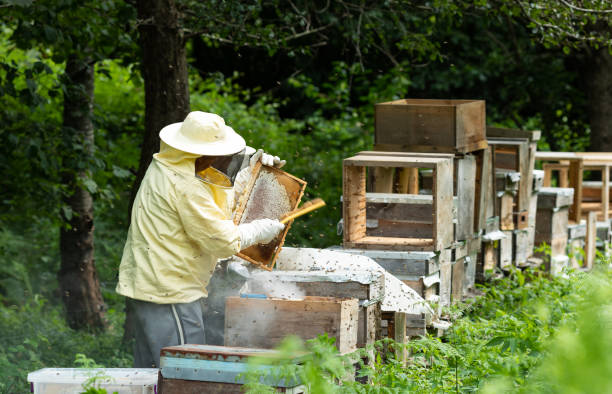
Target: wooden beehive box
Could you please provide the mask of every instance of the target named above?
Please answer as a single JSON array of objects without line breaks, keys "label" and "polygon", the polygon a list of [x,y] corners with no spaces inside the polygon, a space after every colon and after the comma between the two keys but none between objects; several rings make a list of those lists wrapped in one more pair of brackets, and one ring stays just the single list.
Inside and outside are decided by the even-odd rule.
[{"label": "wooden beehive box", "polygon": [[[366,196],[366,201],[368,205],[368,219],[373,219],[387,221],[396,219],[405,220],[412,216],[418,219],[418,214],[426,214],[427,210],[420,209],[412,204],[411,199],[418,204],[431,203],[431,201],[418,196],[421,189],[432,189],[431,170],[420,171],[416,168],[403,168],[396,171],[392,168],[378,167],[369,175],[368,184],[368,189],[384,199],[390,197],[401,204],[394,206],[385,201],[380,205],[381,198],[377,198],[372,194]],[[460,155],[433,153],[391,152],[384,151],[390,146],[375,146],[372,152],[359,152],[358,155],[388,155],[414,157],[447,158],[453,159],[453,187],[455,198],[455,205],[463,214],[452,217],[455,224],[454,240],[463,240],[471,238],[474,232],[474,214],[477,205],[475,201],[476,179],[478,172],[476,156],[471,154],[465,155]],[[379,205],[380,211],[376,212],[374,205]],[[405,195],[418,195],[415,197]]]},{"label": "wooden beehive box", "polygon": [[[257,219],[267,218],[272,219],[280,219],[286,214],[296,209],[303,195],[306,186],[306,182],[288,173],[274,167],[264,166],[259,162],[254,166],[252,175],[239,202],[234,219],[235,224],[248,223]],[[282,232],[268,244],[257,244],[241,251],[236,255],[264,269],[271,270],[284,242],[287,233],[293,221],[289,221]]]},{"label": "wooden beehive box", "polygon": [[573,194],[574,190],[570,188],[551,188],[547,187],[541,189],[538,195],[538,205],[536,223],[535,240],[535,244],[539,245],[544,242],[551,246],[551,256],[565,255],[568,238],[568,219],[569,207],[573,201]]},{"label": "wooden beehive box", "polygon": [[[236,394],[244,392],[245,375],[250,371],[260,371],[262,375],[262,383],[275,387],[275,392],[302,394],[306,391],[297,379],[277,378],[265,372],[274,368],[273,364],[281,355],[275,350],[264,349],[193,344],[180,345],[161,348],[157,393],[168,394],[213,393]],[[287,361],[298,365],[306,354],[296,354],[294,358]],[[257,357],[262,363],[255,365],[248,365],[251,357]],[[266,365],[266,358],[270,358],[270,365]]]},{"label": "wooden beehive box", "polygon": [[353,298],[317,297],[307,296],[301,299],[257,298],[227,297],[226,302],[225,327],[225,345],[264,348],[272,348],[278,345],[285,336],[295,335],[305,340],[314,338],[325,333],[336,338],[336,345],[340,353],[347,353],[355,350],[357,345],[359,306],[358,300]]},{"label": "wooden beehive box", "polygon": [[404,99],[375,104],[375,144],[390,145],[401,147],[398,151],[457,153],[466,153],[485,148],[487,144],[485,130],[485,102],[481,100],[444,100],[422,99]]},{"label": "wooden beehive box", "polygon": [[355,298],[359,300],[359,311],[357,347],[363,347],[372,344],[380,337],[380,302],[384,295],[384,274],[370,275],[369,281],[360,281],[350,280],[344,275],[335,275],[322,273],[318,271],[289,271],[275,270],[271,272],[263,272],[252,275],[247,282],[247,286],[250,293],[261,294],[271,297],[280,297],[288,295],[293,297],[297,294],[304,296]]},{"label": "wooden beehive box", "polygon": [[[364,152],[344,160],[343,173],[343,200],[344,248],[391,250],[412,250],[439,251],[451,245],[453,241],[453,163],[451,158],[409,156],[404,153],[393,155],[389,154],[379,155]],[[420,199],[427,198],[431,200],[431,204],[422,204],[421,211],[428,211],[420,220],[392,220],[388,223],[389,232],[382,229],[375,235],[368,235],[366,231],[366,168],[374,169],[378,167],[413,168],[429,168],[433,170],[433,186],[432,194],[428,196],[414,195]]]}]

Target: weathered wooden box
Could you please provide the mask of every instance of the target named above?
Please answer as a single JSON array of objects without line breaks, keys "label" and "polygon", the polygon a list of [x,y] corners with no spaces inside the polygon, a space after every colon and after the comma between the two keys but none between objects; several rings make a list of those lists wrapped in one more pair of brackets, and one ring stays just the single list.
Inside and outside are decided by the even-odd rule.
[{"label": "weathered wooden box", "polygon": [[[401,153],[397,155],[378,155],[365,152],[352,157],[345,159],[343,169],[343,200],[344,248],[412,251],[416,250],[431,251],[441,250],[449,246],[453,241],[453,234],[452,213],[453,205],[452,158],[447,158],[412,156],[407,156]],[[412,168],[431,168],[433,172],[434,186],[431,195],[423,198],[431,199],[431,204],[422,204],[423,220],[390,221],[391,233],[382,233],[372,236],[367,234],[366,223],[367,216],[366,197],[366,168],[376,168],[379,167]]]},{"label": "weathered wooden box", "polygon": [[398,151],[453,153],[457,152],[466,153],[487,147],[485,131],[485,100],[446,100],[424,99],[403,99],[394,101],[375,104],[375,144],[390,145],[401,147]]},{"label": "weathered wooden box", "polygon": [[[286,214],[297,208],[305,190],[306,182],[288,173],[274,167],[264,166],[259,162],[254,166],[251,178],[240,198],[234,218],[235,224],[248,223],[257,219],[267,218],[272,219],[280,219]],[[266,244],[257,244],[241,251],[236,255],[264,269],[272,270],[277,256],[281,249],[292,222],[289,221],[282,232],[273,240]]]},{"label": "weathered wooden box", "polygon": [[[378,274],[364,273],[359,280],[349,279],[346,275],[307,271],[282,271],[277,270],[270,272],[263,272],[252,275],[247,282],[247,288],[250,293],[264,294],[270,297],[282,298],[308,296],[348,298],[355,298],[359,300],[359,310],[357,340],[357,347],[363,347],[372,344],[380,338],[380,302],[383,298],[385,281],[382,273]],[[353,270],[353,274],[359,275]]]},{"label": "weathered wooden box", "polygon": [[[197,394],[202,393],[225,394],[236,394],[244,392],[245,374],[250,371],[262,372],[262,383],[275,387],[275,392],[298,394],[305,393],[305,388],[299,382],[282,378],[276,379],[273,374],[267,373],[273,369],[273,360],[278,357],[277,351],[265,349],[190,344],[165,347],[161,351],[157,393],[162,394]],[[249,366],[247,360],[252,357],[263,359],[269,357],[271,361],[270,365]],[[290,361],[300,363],[300,355],[296,355],[295,359]]]},{"label": "weathered wooden box", "polygon": [[551,248],[551,256],[565,255],[568,238],[568,223],[569,207],[573,201],[573,189],[569,188],[551,188],[547,187],[541,189],[538,195],[538,205],[536,221],[535,244],[547,243]]},{"label": "weathered wooden box", "polygon": [[[383,167],[377,167],[369,176],[367,188],[371,192],[366,195],[368,215],[368,219],[388,221],[394,219],[420,221],[424,219],[418,215],[428,215],[428,210],[420,205],[432,204],[431,198],[419,193],[432,190],[433,186],[432,177],[433,173],[431,169],[406,168],[398,169]],[[481,172],[478,162],[478,154],[451,154],[429,153],[399,152],[387,152],[385,146],[374,146],[375,152],[362,152],[358,154],[394,155],[411,157],[453,158],[453,179],[454,203],[453,220],[455,227],[454,236],[455,240],[465,240],[471,238],[474,233],[474,216],[480,202],[476,200],[476,191],[480,189],[475,183]],[[457,210],[461,210],[461,215],[457,215]],[[398,206],[392,204],[403,204]]]},{"label": "weathered wooden box", "polygon": [[359,317],[359,303],[357,299],[306,296],[301,299],[257,298],[227,297],[226,301],[225,334],[225,346],[233,346],[267,348],[272,348],[278,345],[286,336],[295,335],[305,340],[315,338],[319,335],[326,333],[331,337],[336,337],[336,345],[340,353],[347,353],[355,350],[357,346],[358,323]]}]

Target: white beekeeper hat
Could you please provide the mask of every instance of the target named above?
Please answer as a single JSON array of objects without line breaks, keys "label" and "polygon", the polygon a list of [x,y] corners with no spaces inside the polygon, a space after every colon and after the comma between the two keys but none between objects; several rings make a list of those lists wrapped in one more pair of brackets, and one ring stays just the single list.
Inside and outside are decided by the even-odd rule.
[{"label": "white beekeeper hat", "polygon": [[162,141],[174,148],[185,152],[207,156],[222,156],[231,155],[239,152],[244,149],[246,145],[245,140],[230,127],[226,125],[224,119],[215,114],[198,111],[194,111],[189,113],[183,122],[176,123],[166,126],[160,131],[159,135]]}]

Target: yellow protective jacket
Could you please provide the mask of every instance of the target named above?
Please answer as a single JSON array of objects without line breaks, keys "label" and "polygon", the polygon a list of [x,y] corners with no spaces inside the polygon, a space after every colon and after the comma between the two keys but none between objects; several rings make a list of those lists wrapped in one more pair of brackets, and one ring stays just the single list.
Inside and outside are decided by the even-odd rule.
[{"label": "yellow protective jacket", "polygon": [[116,290],[119,294],[132,298],[160,304],[191,302],[208,295],[206,289],[218,259],[232,256],[240,250],[240,238],[238,229],[231,218],[234,201],[234,192],[229,179],[219,172],[211,168],[200,174],[204,179],[195,176],[195,160],[199,156],[177,150],[162,142],[160,152],[155,154],[135,198],[131,216],[131,222],[119,270],[119,279]]}]

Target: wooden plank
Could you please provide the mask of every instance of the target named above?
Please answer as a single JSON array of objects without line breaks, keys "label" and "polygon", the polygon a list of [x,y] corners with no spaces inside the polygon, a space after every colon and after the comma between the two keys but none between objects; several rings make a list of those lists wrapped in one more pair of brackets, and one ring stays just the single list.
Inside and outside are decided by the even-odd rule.
[{"label": "wooden plank", "polygon": [[513,265],[513,231],[501,231],[506,236],[499,241],[499,264],[500,268],[506,270],[510,269]]},{"label": "wooden plank", "polygon": [[[294,176],[275,167],[265,166],[258,162],[254,167],[249,181],[239,201],[234,218],[235,224],[248,223],[254,220],[265,218],[274,219],[280,219],[286,214],[297,208],[306,188],[306,182]],[[256,244],[240,251],[236,255],[264,269],[271,270],[282,247],[286,236],[293,221],[289,221],[282,232],[273,240],[266,244]]]},{"label": "wooden plank", "polygon": [[608,221],[609,215],[609,190],[610,168],[607,164],[602,170],[602,195],[601,199],[602,203],[602,221]]},{"label": "wooden plank", "polygon": [[483,248],[484,253],[483,266],[483,272],[492,271],[498,266],[498,251],[495,249],[500,249],[495,247],[495,242],[485,242]]},{"label": "wooden plank", "polygon": [[446,306],[450,305],[451,299],[452,277],[452,263],[451,258],[452,252],[449,248],[441,251],[439,256],[440,268],[440,285],[439,287],[440,303],[442,306]]},{"label": "wooden plank", "polygon": [[394,336],[393,338],[398,345],[399,345],[396,349],[395,356],[396,354],[396,359],[405,365],[408,359],[408,354],[406,345],[408,341],[408,337],[406,331],[406,313],[402,312],[394,312]]},{"label": "wooden plank", "polygon": [[379,193],[392,193],[393,189],[394,168],[386,167],[373,167],[374,177],[373,183],[374,189],[373,187],[374,192]]},{"label": "wooden plank", "polygon": [[538,141],[541,137],[541,131],[537,130],[525,130],[506,128],[487,126],[486,129],[486,133],[487,137],[508,138],[525,138],[532,142]]},{"label": "wooden plank", "polygon": [[374,203],[397,204],[408,204],[431,205],[433,204],[433,199],[432,195],[405,194],[393,193],[366,193],[366,201]]},{"label": "wooden plank", "polygon": [[581,268],[584,264],[584,260],[583,253],[587,254],[586,253],[586,246],[584,238],[573,238],[568,240],[568,256],[570,259],[570,268],[577,269]]},{"label": "wooden plank", "polygon": [[404,170],[408,173],[409,178],[408,179],[408,188],[407,193],[415,195],[419,193],[419,174],[418,169],[414,168],[409,168]]},{"label": "wooden plank", "polygon": [[411,251],[431,251],[435,250],[434,245],[434,240],[430,238],[407,238],[385,237],[375,237],[366,236],[349,242],[345,241],[343,245],[347,248],[382,250]]},{"label": "wooden plank", "polygon": [[359,315],[357,335],[357,347],[361,348],[369,345],[373,345],[375,341],[381,338],[381,329],[380,325],[381,319],[381,308],[379,302],[376,302],[359,308]]},{"label": "wooden plank", "polygon": [[596,233],[597,229],[596,226],[597,216],[596,212],[589,212],[587,218],[587,231],[585,243],[586,243],[585,252],[585,267],[590,271],[593,267],[595,262],[596,252]]},{"label": "wooden plank", "polygon": [[472,237],[474,233],[475,184],[476,176],[476,161],[474,156],[467,155],[463,158],[458,160],[457,165],[457,197],[458,201],[457,205],[457,209],[460,214],[457,215],[457,223],[455,233],[455,240],[466,240]]},{"label": "wooden plank", "polygon": [[570,162],[569,175],[569,187],[574,188],[574,199],[572,204],[569,210],[569,220],[576,223],[580,222],[582,214],[581,209],[582,194],[583,174],[583,162],[574,160]]},{"label": "wooden plank", "polygon": [[266,348],[272,348],[278,345],[283,338],[289,335],[296,335],[304,340],[314,338],[321,334],[326,333],[336,338],[336,345],[340,353],[345,353],[355,350],[357,341],[358,319],[359,307],[357,299],[344,299],[325,297],[305,297],[300,300],[277,299],[273,298],[263,299],[232,297],[227,297],[226,302],[225,325],[225,346],[232,346]]},{"label": "wooden plank", "polygon": [[343,200],[344,242],[347,243],[364,237],[366,233],[366,201],[365,197],[366,193],[365,171],[365,167],[359,167],[343,166]]},{"label": "wooden plank", "polygon": [[500,218],[500,229],[506,231],[514,230],[514,221],[513,212],[514,198],[512,194],[504,193],[500,198],[500,208],[499,212]]},{"label": "wooden plank", "polygon": [[436,167],[438,163],[447,161],[449,159],[442,158],[420,157],[387,156],[357,155],[343,160],[344,166],[356,166],[379,167],[383,167],[432,168]]},{"label": "wooden plank", "polygon": [[518,149],[519,172],[520,172],[519,188],[517,206],[519,211],[527,211],[529,207],[529,202],[532,179],[533,166],[530,168],[529,145],[526,141],[520,145]]},{"label": "wooden plank", "polygon": [[[203,393],[212,394],[240,394],[244,393],[244,386],[241,384],[217,382],[207,382],[179,379],[168,379],[160,376],[158,381],[157,394],[199,394]],[[306,393],[304,385],[291,388],[281,387],[275,388],[275,392],[279,393],[294,394],[302,394]]]},{"label": "wooden plank", "polygon": [[544,187],[539,191],[538,196],[538,209],[553,209],[558,208],[567,207],[571,206],[574,200],[574,189],[568,188],[554,188]]},{"label": "wooden plank", "polygon": [[490,157],[491,153],[490,148],[478,152],[474,155],[476,160],[475,192],[474,209],[474,227],[475,231],[479,231],[485,228],[487,214],[486,213],[488,200],[492,198],[492,194],[490,189],[491,179],[491,162]]},{"label": "wooden plank", "polygon": [[452,222],[453,215],[452,211],[453,205],[453,170],[451,160],[446,159],[437,165],[434,171],[434,184],[432,192],[434,199],[434,217],[435,217],[433,229],[434,239],[434,246],[436,250],[441,250],[451,245],[454,238]]},{"label": "wooden plank", "polygon": [[463,299],[465,283],[465,269],[466,259],[468,251],[467,243],[459,247],[455,251],[455,260],[452,266],[451,293],[451,299],[453,303],[461,302]]}]

